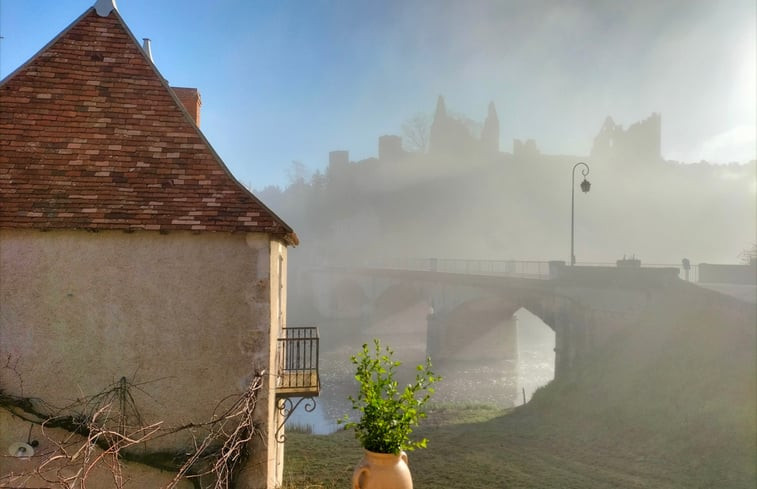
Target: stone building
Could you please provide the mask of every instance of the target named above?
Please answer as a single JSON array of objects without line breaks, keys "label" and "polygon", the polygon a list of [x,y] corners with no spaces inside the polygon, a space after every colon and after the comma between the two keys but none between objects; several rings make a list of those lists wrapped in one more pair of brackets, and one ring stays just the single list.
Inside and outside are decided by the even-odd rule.
[{"label": "stone building", "polygon": [[484,122],[480,137],[476,137],[461,119],[450,115],[447,110],[444,98],[440,95],[437,100],[435,112],[430,130],[430,152],[435,155],[456,156],[476,154],[495,154],[499,152],[499,134],[500,128],[495,106],[493,102],[489,103],[487,116]]},{"label": "stone building", "polygon": [[378,158],[380,161],[393,160],[398,160],[403,158],[407,155],[402,145],[402,137],[395,135],[383,135],[379,137],[378,150]]},{"label": "stone building", "polygon": [[626,129],[621,125],[615,123],[611,117],[607,117],[594,140],[591,155],[593,159],[612,161],[623,159],[629,159],[640,162],[662,162],[661,147],[661,115],[653,112],[647,119],[632,124]]},{"label": "stone building", "polygon": [[[274,488],[282,483],[283,444],[280,437],[282,400],[291,395],[318,395],[318,375],[304,359],[284,354],[292,328],[286,328],[287,248],[299,243],[294,231],[234,178],[199,129],[200,96],[196,89],[170,87],[110,1],[99,0],[21,67],[0,82],[0,487],[46,487],[52,481],[83,474],[82,460],[103,461],[86,474],[92,487],[112,487],[119,476],[132,487],[164,487],[199,445],[200,459],[187,474],[209,470],[229,432],[230,425],[243,427],[241,440],[256,432],[240,446],[238,463],[231,469],[235,488]],[[238,416],[223,416],[239,399],[255,400]],[[188,479],[179,477],[178,487],[194,487]],[[126,447],[126,438],[145,441]],[[225,422],[226,434],[216,433]],[[92,456],[74,456],[83,450]],[[299,380],[291,383],[295,369]]]}]

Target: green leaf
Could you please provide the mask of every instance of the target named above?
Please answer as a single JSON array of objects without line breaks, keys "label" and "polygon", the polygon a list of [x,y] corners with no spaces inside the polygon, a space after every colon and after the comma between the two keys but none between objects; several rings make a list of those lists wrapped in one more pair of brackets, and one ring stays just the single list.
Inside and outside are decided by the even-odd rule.
[{"label": "green leaf", "polygon": [[398,391],[398,383],[394,378],[395,369],[402,363],[393,359],[393,351],[387,346],[382,349],[379,339],[373,339],[373,352],[365,343],[360,352],[350,357],[356,368],[355,378],[359,384],[359,391],[357,397],[347,396],[354,410],[360,411],[361,415],[359,422],[350,421],[346,414],[340,422],[345,424],[345,429],[354,429],[356,437],[367,450],[384,453],[398,453],[402,450],[409,450],[426,447],[426,439],[414,442],[410,437],[414,428],[427,415],[423,409],[434,391],[431,385],[441,380],[441,377],[435,376],[431,370],[430,358],[426,358],[426,365],[417,365],[415,382],[404,387],[402,391]]}]

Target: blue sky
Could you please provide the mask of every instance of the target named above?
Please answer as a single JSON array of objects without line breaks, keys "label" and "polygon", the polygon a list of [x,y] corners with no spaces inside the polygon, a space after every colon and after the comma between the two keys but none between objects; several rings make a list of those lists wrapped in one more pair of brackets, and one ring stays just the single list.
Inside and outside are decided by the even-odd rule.
[{"label": "blue sky", "polygon": [[[681,161],[745,161],[756,158],[755,39],[756,8],[754,0],[676,0],[620,2],[611,0],[512,1],[506,0],[421,0],[391,1],[117,0],[118,9],[137,39],[151,37],[155,64],[172,85],[198,87],[203,97],[201,129],[239,180],[257,189],[272,184],[285,185],[291,161],[301,161],[310,171],[325,168],[329,150],[348,149],[353,161],[376,155],[379,135],[401,132],[402,123],[417,113],[432,113],[438,94],[444,94],[449,110],[482,122],[489,102],[495,101],[501,122],[501,149],[510,151],[513,138],[533,138],[544,153],[586,155],[604,118],[609,115],[625,127],[655,111],[662,113],[662,156]],[[93,4],[95,0],[0,0],[0,77],[8,75]]]}]

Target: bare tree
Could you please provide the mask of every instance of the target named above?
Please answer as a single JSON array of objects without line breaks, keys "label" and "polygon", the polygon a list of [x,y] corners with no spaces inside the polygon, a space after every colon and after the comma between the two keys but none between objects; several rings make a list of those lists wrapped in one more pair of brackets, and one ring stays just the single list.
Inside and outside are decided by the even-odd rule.
[{"label": "bare tree", "polygon": [[402,126],[402,130],[406,148],[409,151],[423,153],[427,151],[430,139],[430,132],[431,118],[426,114],[418,113],[405,121]]},{"label": "bare tree", "polygon": [[309,178],[308,169],[301,161],[293,160],[290,164],[287,170],[287,175],[289,182],[290,186],[299,185],[304,185]]}]

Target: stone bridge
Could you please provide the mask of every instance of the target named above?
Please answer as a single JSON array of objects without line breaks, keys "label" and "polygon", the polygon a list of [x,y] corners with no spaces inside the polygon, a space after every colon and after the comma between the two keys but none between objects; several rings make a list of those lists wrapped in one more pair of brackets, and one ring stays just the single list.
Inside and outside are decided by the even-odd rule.
[{"label": "stone bridge", "polygon": [[638,323],[653,305],[658,307],[664,290],[679,289],[699,301],[704,293],[710,301],[731,303],[734,299],[703,289],[679,279],[679,271],[677,267],[633,268],[601,266],[566,266],[561,262],[506,262],[497,267],[474,262],[454,266],[431,260],[420,266],[404,266],[407,268],[331,267],[308,271],[301,281],[310,285],[310,300],[323,318],[354,317],[370,321],[392,297],[413,301],[425,301],[428,305],[426,351],[436,364],[469,358],[473,352],[480,358],[514,357],[517,353],[514,313],[523,307],[539,318],[555,332],[555,378],[568,374],[585,354],[598,347],[618,331]]}]

